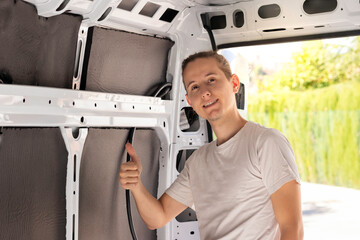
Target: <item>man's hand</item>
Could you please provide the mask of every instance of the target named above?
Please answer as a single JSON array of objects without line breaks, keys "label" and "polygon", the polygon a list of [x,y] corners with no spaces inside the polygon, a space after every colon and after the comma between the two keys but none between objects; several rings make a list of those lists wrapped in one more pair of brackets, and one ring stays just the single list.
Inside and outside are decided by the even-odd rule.
[{"label": "man's hand", "polygon": [[131,144],[127,143],[125,147],[131,158],[131,161],[122,164],[120,170],[120,182],[122,187],[131,191],[136,202],[136,205],[141,216],[144,221],[149,229],[156,229],[162,227],[186,208],[186,206],[178,202],[165,193],[162,196],[159,200],[153,197],[146,189],[142,183],[140,176],[142,171],[142,167],[140,159]]},{"label": "man's hand", "polygon": [[142,170],[142,167],[141,162],[139,157],[136,153],[133,147],[130,143],[126,143],[125,147],[131,158],[131,161],[122,164],[120,168],[120,180],[121,186],[125,189],[133,190],[138,187],[141,183],[141,178],[140,178]]}]

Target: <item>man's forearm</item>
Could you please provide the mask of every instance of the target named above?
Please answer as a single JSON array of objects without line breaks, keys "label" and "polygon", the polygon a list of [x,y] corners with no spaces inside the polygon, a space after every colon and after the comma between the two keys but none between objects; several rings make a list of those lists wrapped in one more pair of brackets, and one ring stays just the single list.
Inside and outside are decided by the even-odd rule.
[{"label": "man's forearm", "polygon": [[280,227],[281,233],[281,240],[303,240],[304,238],[304,233],[302,224],[297,225],[299,226],[294,226],[281,229]]},{"label": "man's forearm", "polygon": [[148,228],[153,230],[154,229],[160,228],[166,224],[165,216],[163,208],[159,200],[158,200],[151,195],[144,186],[141,182],[140,182],[138,187],[131,190],[131,192],[133,195],[136,202],[137,208],[143,220],[146,224]]}]

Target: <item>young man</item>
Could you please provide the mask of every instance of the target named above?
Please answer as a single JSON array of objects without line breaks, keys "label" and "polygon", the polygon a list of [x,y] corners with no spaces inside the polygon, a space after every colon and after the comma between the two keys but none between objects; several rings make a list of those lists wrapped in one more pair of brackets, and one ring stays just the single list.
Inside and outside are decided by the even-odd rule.
[{"label": "young man", "polygon": [[140,160],[131,145],[127,143],[126,148],[132,158],[131,162],[125,163],[121,166],[120,179],[123,188],[130,189],[136,201],[138,211],[149,228],[154,229],[162,227],[189,206],[196,209],[201,239],[264,239],[269,240],[280,239],[303,240],[303,231],[299,177],[292,149],[286,138],[277,130],[266,128],[256,123],[247,121],[241,117],[237,109],[234,95],[238,90],[240,83],[238,78],[235,74],[231,74],[231,69],[225,58],[215,52],[201,52],[188,57],[183,63],[183,78],[187,100],[198,115],[208,120],[218,139],[196,150],[186,162],[184,169],[176,180],[159,200],[152,197],[142,184],[140,177],[142,168]]}]

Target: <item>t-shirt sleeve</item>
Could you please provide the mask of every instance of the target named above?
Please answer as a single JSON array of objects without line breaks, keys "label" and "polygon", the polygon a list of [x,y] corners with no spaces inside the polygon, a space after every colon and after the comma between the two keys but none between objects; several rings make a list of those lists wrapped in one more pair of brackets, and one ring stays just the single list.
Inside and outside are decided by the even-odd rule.
[{"label": "t-shirt sleeve", "polygon": [[173,183],[165,192],[171,197],[177,201],[193,209],[194,209],[194,205],[193,198],[190,186],[190,177],[189,164],[191,157],[186,161],[184,168],[181,172],[177,178]]},{"label": "t-shirt sleeve", "polygon": [[260,169],[262,177],[263,182],[269,193],[271,195],[286,183],[292,180],[296,180],[300,185],[300,179],[297,167],[296,165],[294,153],[289,142],[288,141],[285,136],[275,129],[267,129],[260,137],[258,141],[257,148]]}]

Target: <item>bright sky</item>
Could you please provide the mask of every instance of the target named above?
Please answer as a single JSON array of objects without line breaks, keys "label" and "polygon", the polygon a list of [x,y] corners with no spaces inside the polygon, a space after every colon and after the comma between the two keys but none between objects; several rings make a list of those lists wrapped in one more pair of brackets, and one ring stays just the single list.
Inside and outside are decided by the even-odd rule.
[{"label": "bright sky", "polygon": [[[277,72],[282,69],[284,64],[290,61],[292,56],[293,52],[300,51],[301,47],[304,42],[292,42],[288,43],[273,44],[254,46],[244,47],[240,47],[222,50],[220,53],[225,56],[231,65],[232,71],[236,73],[239,77],[241,82],[247,83],[255,65],[261,65],[264,70],[269,74]],[[326,44],[338,44],[349,45],[352,41],[354,37],[348,37],[344,38],[335,38],[323,40]],[[251,85],[253,86],[249,86],[249,91],[253,93],[257,92],[255,85]]]},{"label": "bright sky", "polygon": [[289,60],[293,51],[298,51],[301,47],[301,42],[293,42],[291,43],[274,44],[268,45],[261,45],[257,46],[245,47],[234,48],[233,51],[234,53],[238,53],[247,59],[248,63],[253,63],[251,62],[259,61],[266,65],[270,64],[275,61],[280,62],[285,62]]},{"label": "bright sky", "polygon": [[[231,61],[239,54],[244,57],[249,64],[256,62],[261,65],[265,68],[275,68],[279,67],[282,63],[287,62],[291,59],[291,56],[294,51],[299,51],[303,42],[292,42],[286,43],[273,44],[254,46],[233,48],[224,50],[222,52],[227,59]],[[353,37],[347,37],[345,38],[335,38],[323,40],[325,43],[334,44],[341,44],[348,45],[352,41]]]}]

